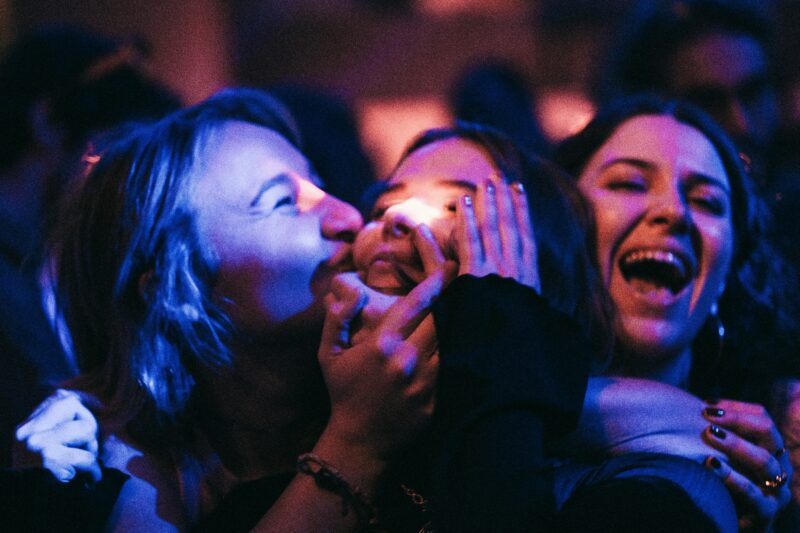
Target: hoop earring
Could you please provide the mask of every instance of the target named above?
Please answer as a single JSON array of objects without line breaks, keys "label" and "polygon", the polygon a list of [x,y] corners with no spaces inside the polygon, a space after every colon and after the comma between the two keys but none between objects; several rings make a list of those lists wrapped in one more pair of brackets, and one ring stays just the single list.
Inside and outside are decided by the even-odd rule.
[{"label": "hoop earring", "polygon": [[712,325],[716,328],[718,349],[717,352],[717,361],[721,361],[723,350],[726,330],[718,312],[718,305],[715,301],[710,308],[710,315],[714,321]]}]

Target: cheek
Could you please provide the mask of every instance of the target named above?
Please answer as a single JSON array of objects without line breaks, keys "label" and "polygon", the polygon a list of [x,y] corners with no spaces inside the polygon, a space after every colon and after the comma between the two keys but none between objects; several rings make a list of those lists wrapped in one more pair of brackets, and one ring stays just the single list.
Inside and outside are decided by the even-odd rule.
[{"label": "cheek", "polygon": [[357,235],[353,247],[353,260],[357,270],[362,270],[366,269],[368,261],[378,247],[382,239],[383,222],[373,221],[364,226]]},{"label": "cheek", "polygon": [[440,248],[447,257],[455,257],[455,236],[456,222],[454,217],[442,218],[432,221],[430,225],[431,230]]},{"label": "cheek", "polygon": [[706,258],[709,277],[722,280],[726,279],[731,264],[733,252],[733,236],[732,229],[730,224],[710,223],[704,225],[702,229],[703,247],[703,252]]}]

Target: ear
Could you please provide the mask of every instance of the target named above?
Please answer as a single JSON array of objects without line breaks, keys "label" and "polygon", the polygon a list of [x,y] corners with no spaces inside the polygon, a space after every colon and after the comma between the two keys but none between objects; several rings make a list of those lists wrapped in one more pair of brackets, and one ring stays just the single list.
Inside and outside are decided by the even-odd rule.
[{"label": "ear", "polygon": [[151,284],[154,274],[153,270],[148,270],[140,275],[138,281],[138,292],[140,297],[142,301],[146,303],[150,300],[151,292]]},{"label": "ear", "polygon": [[50,103],[49,99],[41,99],[36,101],[29,112],[28,123],[30,129],[33,137],[37,145],[49,151],[60,151],[64,148],[65,136],[63,129],[51,120]]}]

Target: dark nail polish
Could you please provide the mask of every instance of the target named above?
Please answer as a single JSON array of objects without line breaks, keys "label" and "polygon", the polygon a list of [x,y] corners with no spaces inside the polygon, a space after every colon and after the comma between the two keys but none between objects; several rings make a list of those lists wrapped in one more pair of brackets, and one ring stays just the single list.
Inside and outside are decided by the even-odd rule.
[{"label": "dark nail polish", "polygon": [[726,432],[718,426],[715,425],[711,425],[709,429],[710,429],[710,433],[717,438],[721,440],[726,438]]},{"label": "dark nail polish", "polygon": [[704,409],[704,413],[708,416],[713,417],[722,417],[726,414],[724,410],[720,408],[709,407]]},{"label": "dark nail polish", "polygon": [[711,468],[715,470],[719,469],[722,466],[720,461],[716,457],[710,456],[706,461],[706,466]]}]

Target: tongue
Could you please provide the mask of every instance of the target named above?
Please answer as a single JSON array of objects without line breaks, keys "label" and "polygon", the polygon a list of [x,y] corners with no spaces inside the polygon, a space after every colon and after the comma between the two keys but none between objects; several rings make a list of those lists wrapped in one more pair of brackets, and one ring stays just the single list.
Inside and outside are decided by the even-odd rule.
[{"label": "tongue", "polygon": [[664,297],[672,295],[672,293],[669,288],[650,279],[638,277],[631,277],[628,281],[631,286],[639,293],[653,296]]}]

